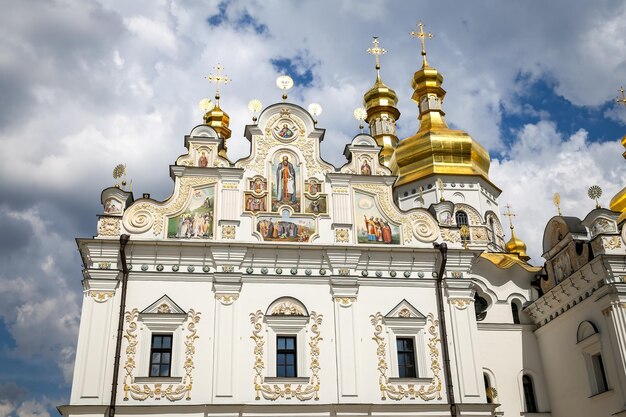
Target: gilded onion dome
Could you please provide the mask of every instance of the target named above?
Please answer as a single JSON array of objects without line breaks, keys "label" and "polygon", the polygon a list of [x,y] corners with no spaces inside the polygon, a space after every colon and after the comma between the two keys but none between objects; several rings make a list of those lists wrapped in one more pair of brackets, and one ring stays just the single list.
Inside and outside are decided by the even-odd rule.
[{"label": "gilded onion dome", "polygon": [[510,240],[506,243],[505,248],[508,253],[515,254],[521,259],[525,261],[529,260],[530,258],[526,253],[526,249],[527,247],[525,243],[515,235],[513,227],[511,230],[511,236]]},{"label": "gilded onion dome", "polygon": [[382,149],[379,155],[380,162],[388,167],[394,151],[398,143],[398,139],[396,135],[396,123],[400,116],[400,113],[396,106],[398,101],[398,97],[395,91],[382,82],[380,74],[380,65],[379,56],[385,53],[385,49],[379,47],[378,37],[374,37],[373,43],[373,47],[368,49],[368,53],[374,55],[376,59],[376,71],[377,75],[375,83],[364,95],[364,105],[367,115],[366,120],[370,128],[370,134],[375,138],[377,143]]},{"label": "gilded onion dome", "polygon": [[[623,214],[619,218],[619,223],[626,219],[626,187],[625,187],[620,191],[611,199],[610,204],[610,210],[620,212]],[[622,145],[626,148],[626,136],[624,136],[621,141]],[[626,151],[622,155],[626,160]]]},{"label": "gilded onion dome", "polygon": [[215,68],[216,74],[210,74],[207,78],[208,81],[216,84],[216,90],[215,97],[216,103],[214,107],[209,109],[203,116],[204,123],[215,130],[221,140],[220,148],[218,154],[227,160],[227,141],[231,136],[231,131],[229,127],[230,116],[220,108],[220,94],[219,89],[220,83],[226,84],[232,80],[227,76],[222,74],[223,67],[219,63]]},{"label": "gilded onion dome", "polygon": [[393,174],[398,176],[395,187],[403,185],[433,175],[465,175],[480,176],[491,184],[488,175],[490,160],[488,152],[465,131],[450,129],[445,121],[442,103],[446,92],[442,87],[443,77],[436,69],[428,65],[424,48],[422,48],[423,65],[414,75],[412,81],[412,87],[414,91],[412,98],[419,106],[419,129],[416,134],[401,141],[395,151],[390,164]]}]

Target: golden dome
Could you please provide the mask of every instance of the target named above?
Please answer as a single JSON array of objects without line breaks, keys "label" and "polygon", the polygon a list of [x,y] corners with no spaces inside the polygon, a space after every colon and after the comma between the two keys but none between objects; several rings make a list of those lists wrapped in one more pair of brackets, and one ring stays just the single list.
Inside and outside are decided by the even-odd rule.
[{"label": "golden dome", "polygon": [[388,167],[394,151],[398,143],[398,139],[396,135],[396,121],[400,118],[400,113],[396,106],[398,101],[398,97],[395,91],[382,82],[380,75],[380,67],[379,56],[387,52],[382,48],[380,48],[378,38],[374,37],[372,48],[367,51],[376,57],[376,70],[377,76],[374,85],[365,93],[363,102],[367,115],[366,120],[370,128],[370,134],[375,138],[377,143],[382,149],[379,155],[379,161]]},{"label": "golden dome", "polygon": [[517,238],[514,232],[514,228],[511,228],[511,236],[510,240],[506,243],[505,248],[508,253],[515,254],[521,259],[525,261],[529,260],[530,258],[526,253],[526,245],[521,239]]},{"label": "golden dome", "polygon": [[[618,222],[620,223],[624,220],[626,220],[626,187],[625,187],[620,191],[611,199],[610,204],[610,210],[618,212],[622,212],[622,214],[619,218]],[[624,136],[621,141],[622,145],[626,148],[626,136]],[[626,151],[622,155],[626,160]]]},{"label": "golden dome", "polygon": [[419,106],[419,116],[420,126],[416,134],[401,141],[395,151],[390,164],[393,173],[398,176],[395,187],[415,181],[433,175],[469,175],[480,176],[493,185],[488,177],[490,158],[488,152],[465,131],[450,129],[446,123],[442,106],[443,99],[446,93],[442,87],[443,77],[435,68],[430,67],[424,58],[424,66],[413,75],[412,84],[414,91],[412,98]]},{"label": "golden dome", "polygon": [[204,114],[203,119],[205,124],[212,127],[217,133],[222,140],[222,145],[218,153],[221,157],[226,158],[227,147],[226,142],[231,136],[231,131],[229,128],[229,124],[230,118],[228,114],[219,107],[219,98],[216,96],[217,101],[215,107]]}]

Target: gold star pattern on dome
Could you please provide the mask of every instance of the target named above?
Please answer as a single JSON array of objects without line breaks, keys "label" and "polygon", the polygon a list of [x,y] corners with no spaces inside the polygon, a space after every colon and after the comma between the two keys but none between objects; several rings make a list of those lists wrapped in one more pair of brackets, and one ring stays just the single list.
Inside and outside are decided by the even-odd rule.
[{"label": "gold star pattern on dome", "polygon": [[220,83],[226,84],[232,80],[227,76],[222,74],[223,67],[218,63],[216,67],[215,66],[216,75],[210,74],[206,78],[208,81],[216,84],[216,92],[215,97],[218,101],[220,97],[219,88]]},{"label": "gold star pattern on dome", "polygon": [[372,44],[373,42],[373,47],[367,49],[368,54],[371,54],[375,56],[376,68],[378,77],[379,79],[380,61],[380,55],[382,55],[386,53],[385,49],[380,47],[379,45],[379,41],[377,36],[374,36],[373,39]]},{"label": "gold star pattern on dome", "polygon": [[419,38],[421,43],[421,54],[423,58],[423,67],[429,67],[426,59],[425,40],[428,39],[432,39],[433,37],[432,33],[427,33],[423,31],[424,26],[421,20],[418,24],[419,32],[412,31],[410,34],[413,37]]},{"label": "gold star pattern on dome", "polygon": [[626,98],[625,91],[623,87],[622,87],[618,90],[621,94],[621,97],[616,98],[616,103],[619,104],[624,105],[626,108]]}]

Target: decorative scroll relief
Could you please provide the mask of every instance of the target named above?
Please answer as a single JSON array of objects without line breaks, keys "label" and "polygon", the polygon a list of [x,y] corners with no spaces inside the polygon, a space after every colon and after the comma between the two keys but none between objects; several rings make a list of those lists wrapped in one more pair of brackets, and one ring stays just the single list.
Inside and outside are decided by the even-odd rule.
[{"label": "decorative scroll relief", "polygon": [[456,308],[460,310],[465,310],[473,301],[472,299],[452,298],[451,298],[447,301],[451,304]]},{"label": "decorative scroll relief", "polygon": [[107,302],[110,299],[114,297],[115,293],[115,291],[106,291],[89,290],[88,295],[93,298],[96,302],[101,303]]},{"label": "decorative scroll relief", "polygon": [[123,337],[127,340],[126,355],[126,361],[124,367],[126,374],[124,378],[124,401],[129,401],[129,396],[135,400],[143,401],[149,398],[153,398],[157,400],[165,398],[172,402],[183,399],[190,400],[193,383],[192,372],[194,368],[195,341],[198,339],[196,326],[200,319],[200,313],[196,313],[193,309],[189,310],[187,317],[187,333],[185,337],[185,359],[183,368],[185,373],[182,379],[182,383],[177,385],[170,384],[165,385],[160,383],[139,385],[133,383],[133,373],[136,367],[135,357],[138,343],[136,334],[139,312],[136,308],[131,311],[125,313],[125,320],[128,326]]},{"label": "decorative scroll relief", "polygon": [[299,316],[304,316],[305,313],[302,307],[297,305],[294,303],[287,301],[277,304],[272,310],[270,315],[276,315]]},{"label": "decorative scroll relief", "polygon": [[254,350],[255,359],[254,366],[254,388],[256,392],[255,400],[260,400],[261,396],[265,399],[273,401],[279,398],[291,399],[294,397],[301,401],[314,400],[319,400],[320,379],[319,374],[320,369],[319,358],[320,352],[318,344],[322,339],[319,329],[323,316],[311,311],[310,320],[310,332],[312,336],[309,341],[310,353],[310,367],[311,375],[309,379],[309,383],[305,385],[301,384],[294,386],[288,383],[271,385],[264,382],[264,372],[265,366],[263,358],[265,341],[263,336],[264,330],[262,323],[263,313],[259,310],[255,313],[251,313],[250,318],[253,326],[253,330],[251,338],[255,343]]},{"label": "decorative scroll relief", "polygon": [[439,337],[437,328],[438,322],[430,312],[427,317],[429,337],[428,347],[430,352],[431,368],[433,376],[429,385],[422,385],[418,387],[413,384],[401,385],[403,384],[389,384],[388,370],[388,366],[386,362],[386,343],[385,338],[386,330],[383,321],[383,315],[379,312],[369,317],[374,328],[374,335],[372,339],[377,343],[377,347],[379,379],[379,385],[381,392],[381,399],[384,400],[388,397],[397,401],[407,398],[413,399],[420,398],[426,401],[436,399],[441,400],[441,396],[442,384],[440,375],[441,367],[439,363]]},{"label": "decorative scroll relief", "polygon": [[226,305],[230,305],[232,304],[238,299],[239,295],[237,294],[216,294],[216,298],[221,304]]},{"label": "decorative scroll relief", "polygon": [[611,237],[602,237],[602,241],[603,245],[606,249],[616,249],[621,247],[621,241],[618,236],[613,236]]},{"label": "decorative scroll relief", "polygon": [[159,203],[147,201],[134,204],[126,211],[123,221],[124,226],[130,233],[142,233],[152,228],[154,235],[157,236],[162,233],[164,221],[166,216],[180,213],[187,203],[194,188],[211,185],[217,183],[217,178],[213,177],[180,177],[178,184],[178,192],[173,199],[164,203]]},{"label": "decorative scroll relief", "polygon": [[336,302],[341,306],[344,307],[349,307],[356,302],[356,297],[335,297],[334,300]]},{"label": "decorative scroll relief", "polygon": [[98,236],[119,236],[121,232],[120,225],[120,219],[116,217],[103,217],[99,219],[98,228]]},{"label": "decorative scroll relief", "polygon": [[413,236],[418,240],[422,242],[431,242],[437,239],[439,232],[439,228],[435,221],[429,213],[425,211],[421,212],[401,213],[395,206],[392,200],[391,193],[391,188],[382,184],[360,184],[353,186],[354,189],[368,192],[378,196],[376,200],[380,205],[383,214],[392,221],[401,225],[403,242],[408,244],[413,240]]}]

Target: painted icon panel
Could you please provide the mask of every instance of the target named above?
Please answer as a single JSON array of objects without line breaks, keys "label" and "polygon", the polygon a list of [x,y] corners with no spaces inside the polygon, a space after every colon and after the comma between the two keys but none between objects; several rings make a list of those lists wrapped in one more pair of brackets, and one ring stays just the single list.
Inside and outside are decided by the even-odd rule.
[{"label": "painted icon panel", "polygon": [[191,199],[188,205],[180,215],[173,217],[168,220],[168,238],[193,239],[213,239],[213,234],[214,216],[213,212],[215,191],[214,187],[209,187],[198,190],[193,190]]},{"label": "painted icon panel", "polygon": [[300,170],[294,157],[290,154],[283,152],[279,152],[275,157],[272,166],[273,179],[272,190],[272,211],[277,211],[280,206],[286,205],[292,207],[297,212],[301,212],[300,183]]},{"label": "painted icon panel", "polygon": [[300,242],[308,242],[312,235],[316,234],[316,223],[314,219],[308,218],[296,218],[290,217],[286,209],[281,216],[260,216],[257,225],[257,232],[259,232],[265,241]]},{"label": "painted icon panel", "polygon": [[373,196],[363,193],[355,192],[355,220],[357,231],[357,239],[358,243],[378,244],[400,244],[400,230],[398,226],[389,222],[379,209]]}]

